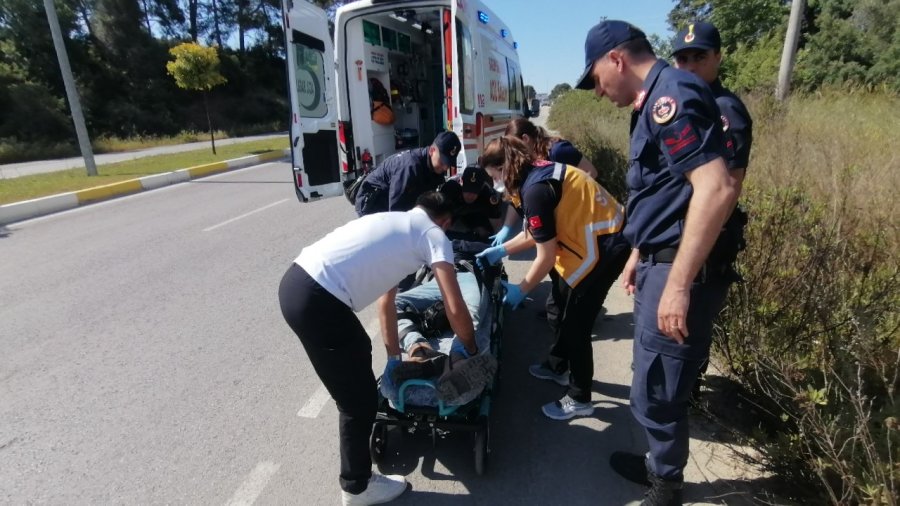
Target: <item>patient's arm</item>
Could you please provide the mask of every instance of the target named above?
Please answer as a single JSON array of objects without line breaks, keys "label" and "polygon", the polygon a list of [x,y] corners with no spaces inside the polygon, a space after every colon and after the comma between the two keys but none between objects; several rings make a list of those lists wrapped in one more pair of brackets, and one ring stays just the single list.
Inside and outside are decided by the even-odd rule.
[{"label": "patient's arm", "polygon": [[448,262],[438,262],[431,265],[442,295],[448,320],[453,331],[458,337],[468,352],[473,353],[477,350],[472,319],[461,293],[454,266]]}]

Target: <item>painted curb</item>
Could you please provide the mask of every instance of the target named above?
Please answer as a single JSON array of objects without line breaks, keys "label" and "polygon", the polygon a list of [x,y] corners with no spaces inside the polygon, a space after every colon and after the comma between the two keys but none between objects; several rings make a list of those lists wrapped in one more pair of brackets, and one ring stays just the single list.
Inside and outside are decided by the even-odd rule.
[{"label": "painted curb", "polygon": [[165,173],[157,174],[87,189],[3,205],[0,205],[0,226],[41,216],[75,208],[84,205],[140,192],[152,190],[218,173],[250,166],[256,164],[277,160],[290,155],[290,149],[284,149],[218,162],[211,163]]}]

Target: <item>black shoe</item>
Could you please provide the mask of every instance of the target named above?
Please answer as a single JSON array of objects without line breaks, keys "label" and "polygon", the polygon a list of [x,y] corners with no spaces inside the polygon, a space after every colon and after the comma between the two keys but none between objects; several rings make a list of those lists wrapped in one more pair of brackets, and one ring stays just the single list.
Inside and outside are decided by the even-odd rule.
[{"label": "black shoe", "polygon": [[642,506],[682,506],[682,495],[683,481],[667,481],[651,473],[649,477],[652,483],[650,490],[645,494],[644,498],[640,504]]},{"label": "black shoe", "polygon": [[647,487],[652,485],[647,475],[650,475],[645,456],[633,454],[625,452],[616,451],[611,456],[609,462],[614,471],[629,481]]}]

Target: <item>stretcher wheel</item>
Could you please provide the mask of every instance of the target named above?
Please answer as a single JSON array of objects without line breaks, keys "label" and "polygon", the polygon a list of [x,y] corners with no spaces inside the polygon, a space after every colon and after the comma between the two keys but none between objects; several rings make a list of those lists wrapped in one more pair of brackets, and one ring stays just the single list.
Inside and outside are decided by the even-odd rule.
[{"label": "stretcher wheel", "polygon": [[475,431],[474,457],[475,471],[478,476],[483,475],[486,471],[489,443],[489,432],[487,423],[485,423],[483,428]]},{"label": "stretcher wheel", "polygon": [[370,442],[370,451],[371,459],[374,463],[378,464],[384,461],[386,455],[387,439],[387,425],[383,423],[374,423],[373,430]]}]

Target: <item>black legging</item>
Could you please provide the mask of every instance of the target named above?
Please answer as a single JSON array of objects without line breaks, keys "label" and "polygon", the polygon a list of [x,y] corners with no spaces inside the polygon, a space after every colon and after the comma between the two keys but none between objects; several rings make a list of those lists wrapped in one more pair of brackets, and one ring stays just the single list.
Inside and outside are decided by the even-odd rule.
[{"label": "black legging", "polygon": [[376,380],[372,371],[372,346],[368,335],[352,309],[328,292],[297,264],[292,264],[283,277],[279,289],[279,298],[282,312],[286,321],[299,338],[317,374],[335,402],[339,411],[340,456],[341,460],[340,483],[342,489],[355,495],[364,491],[371,476],[371,461],[368,444],[376,414],[378,401]]},{"label": "black legging", "polygon": [[600,312],[604,301],[612,285],[621,273],[630,253],[630,248],[620,233],[598,237],[598,249],[600,259],[589,274],[573,289],[559,276],[551,276],[551,288],[553,298],[559,311],[558,320],[554,329],[555,339],[548,358],[549,365],[557,372],[570,371],[568,394],[571,398],[579,402],[590,402],[594,370],[591,333],[595,321]]}]

